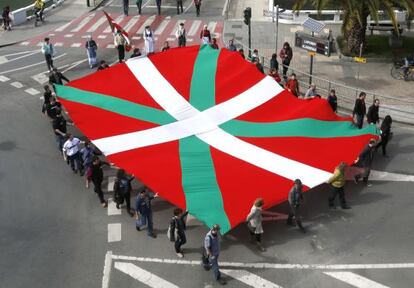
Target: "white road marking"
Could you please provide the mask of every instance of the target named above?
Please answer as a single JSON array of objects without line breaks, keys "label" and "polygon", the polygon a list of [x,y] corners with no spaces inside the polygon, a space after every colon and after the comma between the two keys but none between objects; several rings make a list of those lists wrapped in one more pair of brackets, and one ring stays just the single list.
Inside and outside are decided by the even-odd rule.
[{"label": "white road marking", "polygon": [[108,216],[117,215],[121,215],[122,213],[122,209],[120,209],[116,208],[116,204],[113,200],[113,198],[109,198],[108,201],[108,206],[107,210],[108,212]]},{"label": "white road marking", "polygon": [[220,269],[220,273],[221,272],[247,285],[251,287],[272,288],[282,288],[282,287],[265,279],[260,277],[257,275],[245,270],[236,270],[224,269]]},{"label": "white road marking", "polygon": [[[45,61],[41,61],[43,62],[39,62],[32,64],[17,68],[8,70],[6,71],[0,72],[0,75],[6,74],[12,72],[23,70],[27,69],[27,68],[43,64],[45,64]],[[65,56],[67,54],[65,53],[62,54],[56,57],[54,57],[54,60],[58,59]]]},{"label": "white road marking", "polygon": [[113,192],[114,190],[114,185],[116,177],[112,176],[108,177],[108,182],[107,191],[109,192]]},{"label": "white road marking", "polygon": [[191,38],[186,39],[187,42],[191,42],[195,41]]},{"label": "white road marking", "polygon": [[[255,268],[259,269],[263,268],[272,269],[292,269],[315,270],[346,270],[369,269],[410,269],[414,268],[414,263],[395,263],[373,264],[289,264],[267,263],[262,262],[254,263],[230,262],[220,262],[220,265],[232,268]],[[178,264],[185,265],[197,265],[201,262],[197,260],[183,260],[175,259],[157,258],[141,257],[118,255],[112,255],[113,259],[118,260],[134,261],[152,263]]]},{"label": "white road marking", "polygon": [[70,31],[72,32],[79,32],[84,26],[88,24],[95,15],[94,13],[93,13],[89,15],[83,19],[82,20],[75,28]]},{"label": "white road marking", "polygon": [[101,39],[106,39],[107,37],[107,35],[100,35],[96,38]]},{"label": "white road marking", "polygon": [[192,24],[187,35],[190,36],[194,36],[199,31],[200,27],[200,26],[202,22],[201,20],[195,20]]},{"label": "white road marking", "polygon": [[297,32],[297,28],[295,27],[291,27],[290,30],[291,33],[296,33]]},{"label": "white road marking", "polygon": [[133,36],[132,39],[135,40],[139,40],[142,38],[139,36]]},{"label": "white road marking", "polygon": [[124,28],[124,30],[128,32],[135,24],[139,21],[140,15],[138,15],[133,17],[132,17],[123,28]]},{"label": "white road marking", "polygon": [[80,60],[75,62],[71,64],[70,65],[68,68],[60,72],[64,73],[72,69],[77,66],[78,66],[83,63],[87,61],[87,59],[82,59],[84,60]]},{"label": "white road marking", "polygon": [[31,42],[25,41],[24,41],[19,44],[22,46],[28,46],[30,43]]},{"label": "white road marking", "polygon": [[108,48],[115,48],[115,45],[113,44],[109,44],[105,47]]},{"label": "white road marking", "polygon": [[28,88],[30,89],[26,89],[25,92],[31,95],[35,95],[40,94],[40,91],[37,90],[33,88]]},{"label": "white road marking", "polygon": [[65,33],[64,38],[69,38],[73,37],[73,34],[66,34]]},{"label": "white road marking", "polygon": [[50,33],[47,35],[51,37],[54,36],[56,35],[53,33]]},{"label": "white road marking", "polygon": [[56,47],[63,47],[63,43],[62,42],[58,42],[53,45]]},{"label": "white road marking", "polygon": [[135,265],[131,263],[115,262],[114,264],[114,268],[130,276],[140,282],[152,288],[179,288],[179,287],[168,281],[162,278],[161,278],[154,274]]},{"label": "white road marking", "polygon": [[[166,5],[162,5],[161,8],[164,9],[175,9],[178,7],[174,6]],[[157,6],[150,5],[148,6],[146,7],[148,8],[157,8]],[[183,11],[186,7],[187,6],[183,6]]]},{"label": "white road marking", "polygon": [[5,76],[1,76],[0,74],[0,82],[6,82],[10,80],[11,79]]},{"label": "white road marking", "polygon": [[369,180],[376,181],[387,181],[406,182],[414,182],[414,175],[410,175],[381,171],[371,170],[371,173],[369,177]]},{"label": "white road marking", "polygon": [[159,35],[162,34],[165,29],[170,21],[171,20],[164,19],[158,27],[154,33],[155,35]]},{"label": "white road marking", "polygon": [[186,14],[184,13],[188,13],[187,12],[193,5],[194,4],[193,1],[190,1],[190,5],[189,5],[185,8],[183,13]]},{"label": "white road marking", "polygon": [[213,34],[217,24],[217,22],[213,21],[214,22],[209,22],[208,25],[208,30]]},{"label": "white road marking", "polygon": [[[125,15],[120,15],[122,16],[119,16],[113,21],[119,24],[125,17]],[[108,33],[112,32],[111,28],[108,22],[108,27],[102,32],[104,33]]]},{"label": "white road marking", "polygon": [[67,27],[71,25],[73,21],[70,22],[63,25],[64,26],[59,27],[53,31],[60,32],[64,31]]},{"label": "white road marking", "polygon": [[168,40],[166,41],[175,41],[177,39],[170,37],[166,39]]},{"label": "white road marking", "polygon": [[389,286],[385,286],[379,283],[351,272],[325,272],[323,273],[327,275],[346,283],[352,286],[360,288],[390,288]]},{"label": "white road marking", "polygon": [[10,83],[10,85],[15,87],[18,88],[22,88],[24,85],[21,83],[17,81]]},{"label": "white road marking", "polygon": [[41,42],[39,42],[39,44],[38,42],[36,46],[40,47],[44,44]]},{"label": "white road marking", "polygon": [[81,45],[81,43],[74,43],[70,46],[73,47],[80,47]]},{"label": "white road marking", "polygon": [[28,50],[30,51],[25,51],[8,54],[4,55],[1,55],[5,57],[11,56],[15,56],[18,55],[31,53],[33,52],[37,53],[35,52],[41,52],[37,50]]},{"label": "white road marking", "polygon": [[105,260],[103,273],[102,284],[102,288],[108,288],[109,286],[109,282],[111,273],[112,259],[112,251],[108,251],[105,256]]},{"label": "white road marking", "polygon": [[121,223],[112,223],[108,224],[108,243],[121,241]]},{"label": "white road marking", "polygon": [[107,22],[107,20],[106,16],[102,16],[99,20],[94,23],[87,31],[87,33],[91,33],[93,32],[100,27],[103,23]]},{"label": "white road marking", "polygon": [[140,27],[136,33],[138,35],[144,34],[143,33],[146,26],[150,26],[154,21],[155,20],[155,16],[152,16],[145,20],[145,21]]}]

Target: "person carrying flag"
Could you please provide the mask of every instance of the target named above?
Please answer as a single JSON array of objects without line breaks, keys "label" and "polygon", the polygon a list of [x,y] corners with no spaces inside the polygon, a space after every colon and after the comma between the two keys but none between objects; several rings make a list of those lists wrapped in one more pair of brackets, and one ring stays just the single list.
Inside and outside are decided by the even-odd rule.
[{"label": "person carrying flag", "polygon": [[118,53],[119,63],[121,63],[124,61],[125,57],[125,47],[127,43],[127,42],[120,30],[117,30],[117,31],[114,38],[114,44],[117,49]]},{"label": "person carrying flag", "polygon": [[154,42],[153,33],[150,27],[151,26],[146,26],[144,31],[143,34],[143,38],[145,42],[145,46],[146,54],[149,55],[153,53],[154,53]]}]

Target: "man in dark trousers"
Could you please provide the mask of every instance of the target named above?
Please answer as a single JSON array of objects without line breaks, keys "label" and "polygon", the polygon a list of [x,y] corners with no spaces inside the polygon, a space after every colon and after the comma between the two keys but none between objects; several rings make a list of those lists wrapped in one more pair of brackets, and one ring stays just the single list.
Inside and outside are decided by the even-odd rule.
[{"label": "man in dark trousers", "polygon": [[366,107],[365,102],[366,94],[365,92],[361,92],[358,98],[356,99],[355,104],[353,111],[353,117],[356,117],[356,123],[358,128],[361,129],[363,125],[364,119],[366,112]]},{"label": "man in dark trousers", "polygon": [[379,106],[380,104],[379,99],[375,99],[373,104],[369,107],[367,115],[367,120],[368,124],[378,124],[379,122]]},{"label": "man in dark trousers", "polygon": [[226,285],[227,281],[221,277],[221,274],[219,270],[218,258],[220,253],[221,247],[220,243],[221,239],[220,233],[220,226],[216,223],[212,228],[206,235],[204,241],[204,248],[209,261],[209,265],[204,267],[206,270],[210,268],[213,270],[214,279],[222,285]]},{"label": "man in dark trousers", "polygon": [[91,172],[91,180],[94,186],[94,192],[98,194],[97,195],[99,198],[101,204],[103,208],[107,207],[107,203],[104,199],[102,188],[103,176],[104,176],[102,166],[104,165],[108,165],[109,167],[109,163],[102,161],[96,156],[94,156],[92,161]]},{"label": "man in dark trousers", "polygon": [[194,4],[196,8],[196,15],[197,17],[200,16],[200,12],[201,2],[203,0],[194,0]]},{"label": "man in dark trousers", "polygon": [[156,0],[157,9],[158,11],[158,15],[161,15],[161,0]]},{"label": "man in dark trousers", "polygon": [[154,198],[158,197],[158,194],[153,195],[149,195],[148,187],[141,191],[136,198],[135,217],[136,215],[136,227],[137,231],[141,231],[144,226],[147,225],[147,235],[153,238],[156,238],[156,235],[153,231],[153,222],[151,202]]},{"label": "man in dark trousers", "polygon": [[175,208],[173,212],[174,216],[171,220],[169,228],[170,227],[169,231],[170,233],[169,237],[170,241],[174,242],[174,245],[177,256],[181,258],[184,257],[183,251],[180,247],[186,243],[186,237],[185,232],[186,228],[185,219],[188,214],[188,211],[184,212],[184,214],[182,208]]},{"label": "man in dark trousers", "polygon": [[120,169],[117,171],[117,175],[114,184],[114,193],[116,202],[116,207],[119,209],[120,202],[116,199],[125,199],[127,213],[132,217],[135,215],[131,212],[130,201],[130,195],[132,190],[132,186],[131,183],[135,177],[132,176],[130,177],[127,175],[124,169]]},{"label": "man in dark trousers", "polygon": [[42,45],[41,51],[45,56],[46,63],[48,68],[49,72],[51,72],[53,67],[53,56],[55,55],[55,51],[54,47],[52,43],[50,43],[50,40],[47,36],[44,40],[44,42]]},{"label": "man in dark trousers", "polygon": [[67,131],[67,123],[62,114],[60,109],[56,107],[56,115],[52,123],[53,130],[55,135],[56,141],[58,148],[59,151],[62,151],[63,146],[65,142],[65,139]]},{"label": "man in dark trousers", "polygon": [[123,11],[125,16],[128,16],[129,2],[129,0],[123,0]]},{"label": "man in dark trousers", "polygon": [[49,83],[54,86],[53,87],[56,93],[56,91],[55,86],[52,84],[63,85],[63,80],[67,82],[69,82],[71,81],[62,74],[62,73],[57,70],[57,68],[53,68],[53,69],[49,76]]},{"label": "man in dark trousers", "polygon": [[302,225],[299,209],[303,202],[304,197],[303,199],[302,183],[300,179],[296,179],[294,182],[294,186],[291,189],[288,195],[288,200],[290,207],[289,216],[288,214],[287,224],[290,225],[295,226],[293,219],[294,218],[297,225],[302,232],[306,232],[305,228]]},{"label": "man in dark trousers", "polygon": [[183,1],[181,0],[177,0],[177,14],[180,14],[180,9],[182,14],[183,12]]},{"label": "man in dark trousers", "polygon": [[331,195],[329,198],[329,208],[334,209],[336,209],[335,203],[335,199],[337,194],[339,195],[340,204],[343,210],[344,209],[350,209],[350,208],[347,204],[345,198],[344,188],[345,184],[345,168],[347,164],[345,162],[341,162],[335,169],[334,173],[327,182],[327,183],[331,185]]},{"label": "man in dark trousers", "polygon": [[368,182],[368,178],[370,174],[372,161],[373,161],[376,143],[376,139],[370,139],[369,143],[368,143],[360,154],[358,158],[354,161],[354,165],[357,167],[364,168],[364,172],[358,174],[354,176],[355,183],[357,184],[360,178],[361,179],[362,178],[364,183],[369,186]]}]

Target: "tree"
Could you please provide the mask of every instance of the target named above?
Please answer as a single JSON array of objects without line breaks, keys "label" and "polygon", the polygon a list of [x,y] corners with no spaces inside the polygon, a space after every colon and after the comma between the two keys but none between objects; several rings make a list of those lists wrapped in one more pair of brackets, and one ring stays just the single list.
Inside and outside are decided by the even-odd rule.
[{"label": "tree", "polygon": [[379,20],[379,10],[383,10],[390,18],[397,34],[398,32],[398,24],[395,16],[394,9],[398,7],[406,10],[411,15],[414,11],[414,0],[296,0],[292,10],[299,11],[308,3],[314,6],[319,13],[328,6],[336,5],[339,9],[343,11],[343,15],[342,34],[347,43],[348,49],[351,53],[358,54],[362,43],[364,50],[366,46],[366,41],[367,17],[370,16],[377,24]]}]

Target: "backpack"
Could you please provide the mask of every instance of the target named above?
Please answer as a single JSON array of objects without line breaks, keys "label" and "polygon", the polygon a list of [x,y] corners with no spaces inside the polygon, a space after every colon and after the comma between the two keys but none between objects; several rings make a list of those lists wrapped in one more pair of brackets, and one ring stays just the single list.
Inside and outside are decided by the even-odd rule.
[{"label": "backpack", "polygon": [[[178,239],[178,235],[177,220],[173,217],[170,222],[170,223],[168,227],[167,234],[167,238],[172,242]],[[174,229],[174,234],[172,239],[171,237],[171,230]],[[174,220],[175,225],[173,229],[172,225],[172,224]]]},{"label": "backpack", "polygon": [[118,184],[119,188],[120,189],[114,189],[114,200],[118,205],[123,204],[124,200],[123,189],[121,185],[122,182],[121,181],[117,179],[114,185],[116,187]]}]

